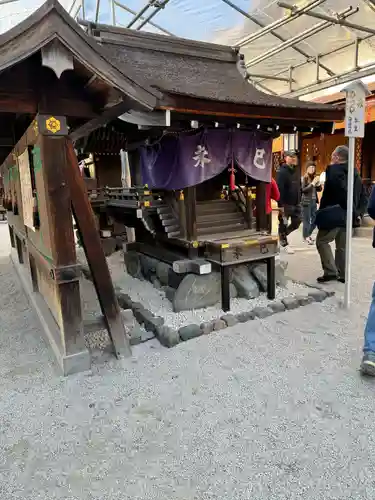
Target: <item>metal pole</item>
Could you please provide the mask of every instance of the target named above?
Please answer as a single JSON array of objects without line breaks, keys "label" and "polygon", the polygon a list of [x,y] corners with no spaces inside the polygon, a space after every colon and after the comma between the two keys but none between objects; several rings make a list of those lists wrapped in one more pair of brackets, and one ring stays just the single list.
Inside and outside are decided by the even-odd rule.
[{"label": "metal pole", "polygon": [[272,80],[284,82],[289,82],[290,80],[290,78],[277,76],[275,75],[267,75],[263,74],[251,73],[250,75],[249,73],[249,78],[259,78],[263,80]]},{"label": "metal pole", "polygon": [[111,0],[112,19],[113,26],[116,26],[116,19],[115,4],[114,0]]},{"label": "metal pole", "polygon": [[341,85],[350,82],[354,80],[361,79],[375,74],[375,61],[368,64],[358,68],[358,70],[354,70],[352,69],[336,76],[323,81],[321,83],[317,84],[308,85],[290,93],[282,94],[283,97],[298,97],[330,88],[332,86]]},{"label": "metal pole", "polygon": [[[259,26],[263,27],[256,32],[244,38],[237,43],[235,47],[241,47],[256,40],[261,37],[267,34],[273,34],[272,31],[285,25],[312,9],[317,7],[322,4],[326,0],[315,0],[302,7],[297,9],[292,13],[277,20],[273,22],[268,25],[263,26],[256,18],[251,17],[246,13],[240,12],[247,17]],[[229,5],[237,10],[240,10],[230,2],[226,0],[221,0],[225,3]]]},{"label": "metal pole", "polygon": [[[314,12],[306,12],[306,15],[312,17],[323,20],[328,21],[333,24],[335,24],[357,30],[365,32],[370,34],[375,35],[375,29],[373,29],[356,24],[344,21],[340,18],[340,14],[336,17],[332,17],[327,15]],[[278,6],[288,9],[293,11],[294,7],[290,5],[283,2],[278,2]],[[355,10],[358,12],[358,8]]]},{"label": "metal pole", "polygon": [[350,305],[351,272],[352,234],[353,210],[354,173],[355,163],[355,137],[349,137],[349,151],[348,174],[347,208],[346,235],[346,250],[345,273],[344,307],[348,309]]},{"label": "metal pole", "polygon": [[82,17],[84,21],[85,19],[85,0],[82,0]]},{"label": "metal pole", "polygon": [[3,4],[11,3],[19,0],[0,0],[0,5],[5,5]]},{"label": "metal pole", "polygon": [[359,54],[359,48],[360,40],[357,36],[355,40],[354,55],[354,70],[358,70]]},{"label": "metal pole", "polygon": [[[346,49],[350,47],[355,44],[355,41],[351,41],[339,47],[325,52],[322,52],[317,55],[320,59],[327,56],[331,55]],[[316,57],[311,56],[309,60],[299,63],[293,66],[294,70],[295,69],[299,68],[316,61]],[[290,68],[286,68],[274,74],[274,76],[278,76],[283,74],[287,72]],[[361,43],[367,40],[372,37],[372,35],[368,35],[360,39]],[[321,63],[320,62],[320,66],[323,67]]]},{"label": "metal pole", "polygon": [[[68,11],[68,12],[70,15],[72,11],[77,1],[78,0],[73,0],[73,1]],[[3,2],[0,0],[0,1],[0,6]],[[7,3],[7,0],[4,2]],[[16,0],[11,0],[14,1]]]},{"label": "metal pole", "polygon": [[127,28],[131,28],[135,23],[137,21],[138,21],[149,8],[150,7],[154,4],[154,0],[149,0],[147,4],[137,13],[133,19],[127,26]]},{"label": "metal pole", "polygon": [[[315,25],[303,32],[289,39],[284,42],[249,61],[246,65],[246,68],[257,64],[264,61],[290,47],[295,44],[300,42],[318,33],[331,26],[332,22],[324,21]],[[343,11],[343,14],[347,16],[352,15],[353,13],[351,6]]]},{"label": "metal pole", "polygon": [[166,6],[169,1],[170,0],[164,0],[164,1],[160,3],[157,7],[155,5],[155,10],[143,21],[141,23],[137,28],[137,30],[139,30],[147,24],[158,12]]},{"label": "metal pole", "polygon": [[100,8],[100,0],[97,0],[96,7],[95,22],[97,23],[99,18]]},{"label": "metal pole", "polygon": [[[155,28],[166,34],[170,36],[175,36],[174,34],[165,29],[159,25],[150,21],[148,21],[148,25],[149,24]],[[133,10],[126,6],[120,3],[115,0],[113,0],[115,5],[132,14],[132,15],[136,15],[137,13]],[[143,16],[139,18],[143,20],[146,18]],[[118,24],[119,26],[123,26],[119,23]]]},{"label": "metal pole", "polygon": [[[286,39],[280,35],[275,31],[275,26],[280,28],[279,22],[286,20],[280,25],[283,26],[295,18],[291,15],[276,21],[267,26],[265,24],[241,9],[229,0],[221,0],[228,5],[258,26],[262,29],[255,33],[246,37],[246,40],[251,39],[252,42],[254,36],[259,37],[263,36],[265,34],[269,33],[279,40],[285,43]],[[293,50],[309,60],[311,57],[307,52],[298,47],[292,46]],[[310,9],[318,6],[326,0],[314,0],[311,4],[306,5],[303,9]],[[334,72],[330,68],[325,65],[321,64],[321,67],[326,71],[328,75],[333,76]],[[238,48],[241,46],[241,41],[235,46]],[[299,16],[296,14],[297,18]],[[249,42],[245,42],[245,44]]]}]

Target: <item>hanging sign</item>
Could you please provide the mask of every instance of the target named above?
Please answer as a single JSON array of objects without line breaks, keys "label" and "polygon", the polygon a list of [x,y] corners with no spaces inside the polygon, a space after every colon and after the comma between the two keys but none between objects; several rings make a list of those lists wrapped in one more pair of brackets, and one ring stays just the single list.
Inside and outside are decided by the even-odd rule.
[{"label": "hanging sign", "polygon": [[365,134],[366,101],[366,91],[363,84],[355,82],[346,89],[346,98],[345,121],[345,133],[346,137],[354,137],[363,138]]},{"label": "hanging sign", "polygon": [[29,157],[29,153],[27,148],[17,159],[18,163],[19,171],[20,184],[21,188],[22,202],[23,220],[25,225],[30,228],[34,230],[33,219],[33,209],[34,203],[30,170]]}]

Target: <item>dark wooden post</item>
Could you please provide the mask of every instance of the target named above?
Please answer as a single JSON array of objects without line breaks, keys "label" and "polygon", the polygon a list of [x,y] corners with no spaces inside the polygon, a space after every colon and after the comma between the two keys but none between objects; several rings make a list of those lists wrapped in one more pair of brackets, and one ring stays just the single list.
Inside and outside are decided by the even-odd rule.
[{"label": "dark wooden post", "polygon": [[273,300],[275,299],[276,293],[276,285],[275,264],[275,257],[272,257],[267,259],[267,295],[268,299]]},{"label": "dark wooden post", "polygon": [[246,222],[249,229],[252,229],[252,209],[253,211],[252,204],[252,194],[251,190],[247,185],[246,188],[246,193],[245,191],[246,199]]},{"label": "dark wooden post", "polygon": [[260,181],[256,188],[256,227],[257,231],[262,231],[267,230],[267,225],[266,202],[266,183]]},{"label": "dark wooden post", "polygon": [[197,233],[196,210],[196,190],[195,186],[186,188],[186,192],[185,201],[186,219],[187,233],[187,239],[190,241],[195,241],[197,238]]},{"label": "dark wooden post", "polygon": [[179,194],[179,199],[178,206],[179,212],[180,232],[182,238],[186,238],[187,234],[186,218],[185,201],[184,192],[182,189]]}]

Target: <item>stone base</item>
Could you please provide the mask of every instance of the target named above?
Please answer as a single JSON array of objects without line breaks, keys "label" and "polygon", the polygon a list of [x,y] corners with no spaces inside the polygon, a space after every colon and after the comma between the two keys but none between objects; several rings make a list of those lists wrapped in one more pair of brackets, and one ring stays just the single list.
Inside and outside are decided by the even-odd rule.
[{"label": "stone base", "polygon": [[[133,277],[141,280],[145,279],[151,282],[156,288],[164,290],[167,298],[173,305],[174,312],[178,312],[213,306],[221,302],[221,278],[220,273],[211,270],[211,264],[204,265],[204,259],[177,261],[171,265],[152,257],[133,251],[124,253],[125,264],[129,274]],[[267,289],[267,275],[265,263],[259,262],[240,265],[232,269],[231,276],[230,292],[231,298],[241,298],[252,299],[257,297]],[[276,262],[276,284],[285,288],[287,280],[285,273],[287,262],[283,262],[277,257]]]},{"label": "stone base", "polygon": [[61,371],[64,376],[91,369],[91,357],[89,351],[85,349],[72,355],[66,355],[63,351],[61,335],[59,328],[55,320],[43,298],[39,293],[33,291],[31,282],[27,271],[18,261],[18,257],[16,252],[13,248],[10,255],[13,264],[16,270],[22,286],[27,296],[29,301],[37,315],[41,324],[42,330],[46,339],[50,345]]}]

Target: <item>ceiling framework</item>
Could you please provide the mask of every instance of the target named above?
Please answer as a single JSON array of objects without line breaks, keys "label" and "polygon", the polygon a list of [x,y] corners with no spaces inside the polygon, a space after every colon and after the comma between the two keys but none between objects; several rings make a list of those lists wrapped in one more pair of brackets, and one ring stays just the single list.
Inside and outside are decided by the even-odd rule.
[{"label": "ceiling framework", "polygon": [[[345,83],[356,78],[358,72],[367,76],[375,74],[375,0],[357,0],[355,7],[351,6],[349,0],[332,0],[278,1],[260,0],[256,9],[245,11],[242,6],[244,2],[240,0],[219,0],[224,4],[241,16],[243,20],[243,36],[237,38],[236,42],[225,39],[225,34],[221,34],[218,40],[210,38],[212,42],[229,43],[244,53],[249,81],[262,90],[274,95],[280,95],[300,98],[338,84]],[[164,27],[162,22],[157,22],[157,17],[165,8],[167,12],[173,0],[147,0],[139,11],[131,10],[127,4],[127,0],[110,0],[111,8],[111,23],[116,26],[124,26],[137,30],[154,31],[172,36],[178,36],[179,32],[173,33]],[[75,18],[97,22],[106,2],[96,0],[95,10],[95,19],[86,19],[85,14],[85,0],[73,0],[69,12]],[[127,12],[128,22],[121,22],[121,12]],[[195,0],[190,0],[190,4],[195,4]]]}]

